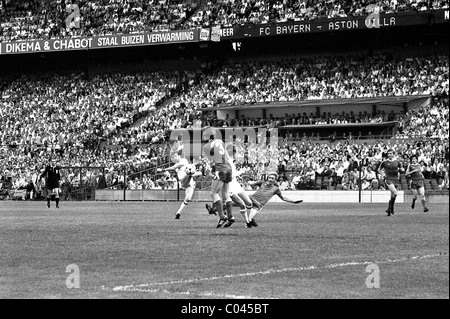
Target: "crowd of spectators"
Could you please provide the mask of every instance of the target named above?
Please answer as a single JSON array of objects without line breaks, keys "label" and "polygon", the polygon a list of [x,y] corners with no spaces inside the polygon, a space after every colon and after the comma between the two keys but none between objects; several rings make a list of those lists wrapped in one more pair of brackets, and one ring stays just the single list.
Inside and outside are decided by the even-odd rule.
[{"label": "crowd of spectators", "polygon": [[[130,34],[134,33],[156,31],[163,31],[171,29],[180,29],[185,20],[197,9],[197,1],[193,0],[106,0],[78,1],[56,0],[8,0],[0,9],[0,41],[14,41],[40,39],[47,40],[51,38],[89,37],[97,35],[120,33]],[[79,19],[70,19],[67,24],[66,20],[74,11],[79,13]],[[76,10],[72,4],[76,5]]]},{"label": "crowd of spectators", "polygon": [[[237,141],[235,158],[238,168],[246,172],[241,177],[242,185],[248,187],[247,181],[264,179],[267,173],[276,169],[279,173],[279,183],[283,189],[329,189],[358,190],[360,186],[362,190],[370,189],[375,190],[384,189],[383,176],[379,175],[377,170],[382,160],[386,159],[387,149],[393,149],[396,153],[397,158],[403,163],[403,168],[407,167],[411,155],[417,155],[424,168],[424,177],[428,180],[435,180],[439,190],[446,190],[449,186],[449,156],[448,133],[446,137],[438,138],[421,137],[414,139],[395,138],[384,140],[339,140],[333,143],[307,141],[284,143],[280,140],[278,147],[271,145],[260,145],[249,142],[248,147],[241,141]],[[407,178],[402,174],[404,191],[409,189]]]},{"label": "crowd of spectators", "polygon": [[[355,112],[328,113],[318,116],[296,113],[281,118],[254,119],[242,118],[237,121],[225,121],[220,125],[265,125],[270,128],[284,125],[358,123],[397,120],[400,124],[396,139],[406,144],[415,138],[427,137],[431,146],[425,150],[431,154],[447,154],[437,161],[427,162],[429,166],[441,163],[448,167],[448,153],[441,141],[448,141],[448,55],[431,53],[423,56],[364,55],[244,62],[239,65],[226,65],[202,71],[144,71],[136,73],[103,73],[89,77],[84,73],[53,74],[25,74],[10,79],[1,74],[0,121],[1,171],[16,176],[23,170],[27,181],[36,169],[41,169],[50,155],[57,156],[61,166],[103,166],[108,168],[108,173],[120,175],[125,164],[134,182],[136,172],[167,163],[166,138],[173,129],[184,127],[203,127],[217,124],[215,120],[202,115],[204,110],[216,106],[287,100],[330,99],[423,94],[436,97],[431,104],[420,106],[404,114]],[[260,169],[264,168],[268,158],[274,158],[271,169],[277,163],[276,169],[289,172],[304,168],[307,158],[301,158],[295,149],[269,149],[269,153],[255,149],[236,153],[265,157],[257,162]],[[317,156],[324,158],[327,151],[323,143],[316,144],[318,136],[301,136],[300,143],[311,143],[316,152],[308,154],[308,161]],[[333,144],[329,147],[355,142],[350,135],[339,140],[341,144]],[[239,164],[246,169],[257,170],[242,157]],[[284,153],[282,158],[273,155]]]},{"label": "crowd of spectators", "polygon": [[[84,37],[117,33],[133,33],[179,29],[208,27],[217,25],[226,26],[247,23],[260,23],[294,21],[366,15],[373,13],[395,13],[409,11],[421,11],[448,8],[448,0],[381,0],[377,1],[367,0],[352,1],[344,0],[317,0],[212,0],[205,2],[194,0],[94,0],[87,1],[63,0],[1,0],[0,5],[0,41],[14,41],[38,39],[62,38],[83,36]],[[74,12],[78,13],[80,18],[65,20]]]},{"label": "crowd of spectators", "polygon": [[[144,115],[154,111],[162,101],[169,98],[176,89],[179,76],[178,72],[147,72],[129,74],[117,73],[97,75],[89,79],[82,73],[71,73],[63,75],[43,74],[23,75],[8,82],[1,92],[0,101],[0,124],[2,128],[0,135],[0,145],[29,145],[35,149],[54,147],[63,152],[68,151],[72,147],[94,148],[99,145],[101,139],[109,138],[119,131],[133,123]],[[143,143],[152,139],[150,133],[142,137]]]},{"label": "crowd of spectators", "polygon": [[315,100],[391,96],[422,95],[433,95],[448,94],[448,74],[449,68],[448,55],[437,53],[422,55],[401,56],[388,53],[376,54],[338,56],[306,57],[277,60],[257,60],[235,63],[229,62],[211,74],[204,75],[197,84],[190,87],[188,92],[178,98],[184,102],[186,99],[193,109],[224,105],[237,105],[283,101]]},{"label": "crowd of spectators", "polygon": [[383,1],[367,1],[363,0],[359,1],[335,0],[322,1],[310,0],[240,0],[209,0],[204,7],[186,23],[192,27],[219,25],[229,27],[234,25],[250,23],[257,24],[276,22],[298,21],[355,16],[365,16],[372,13],[395,13],[411,11],[421,11],[448,8],[448,1],[396,0],[391,1],[387,0]]},{"label": "crowd of spectators", "polygon": [[[246,141],[239,139],[234,143],[235,149],[234,158],[238,168],[245,173],[239,178],[244,189],[252,190],[247,181],[264,179],[267,173],[275,170],[280,173],[279,184],[284,189],[330,189],[357,190],[360,186],[363,190],[370,189],[375,190],[384,189],[383,176],[379,175],[377,168],[386,155],[388,149],[393,149],[406,169],[411,154],[418,155],[419,161],[424,167],[424,177],[428,180],[434,180],[439,190],[448,190],[449,184],[449,99],[447,95],[433,97],[432,103],[420,106],[407,112],[405,116],[398,118],[401,124],[395,135],[390,139],[385,140],[367,139],[360,139],[361,133],[353,138],[351,132],[333,141],[319,139],[319,134],[308,136],[304,133],[302,137],[297,139],[300,142],[292,142],[293,138],[279,139],[278,148],[272,144],[262,145],[250,140]],[[206,172],[210,169],[205,158],[201,158],[196,161]],[[402,173],[404,191],[409,188],[408,181]],[[260,135],[257,140],[262,140]],[[361,166],[361,177],[359,170]]]},{"label": "crowd of spectators", "polygon": [[[100,187],[100,178],[105,177],[101,187],[105,188],[122,189],[125,184],[125,176],[132,176],[137,172],[145,171],[147,175],[155,181],[156,170],[169,162],[170,150],[168,143],[157,143],[132,150],[125,147],[119,146],[112,148],[98,148],[70,147],[68,152],[59,153],[54,148],[42,149],[36,153],[29,149],[18,146],[13,148],[6,146],[0,148],[0,199],[5,193],[5,189],[11,190],[22,190],[26,189],[28,193],[32,190],[37,198],[42,194],[43,183],[38,179],[38,175],[43,171],[50,157],[56,159],[58,166],[65,167],[62,171],[61,182],[61,188],[66,192],[79,187]],[[140,179],[143,173],[139,173]]]},{"label": "crowd of spectators", "polygon": [[410,138],[427,137],[444,139],[449,137],[449,108],[448,95],[447,97],[441,98],[435,97],[432,104],[420,106],[407,112],[405,116],[400,118],[399,121],[398,131],[396,137],[408,139]]},{"label": "crowd of spectators", "polygon": [[[154,111],[162,102],[173,94],[179,78],[178,72],[140,72],[132,74],[113,73],[97,75],[89,79],[83,73],[55,74],[41,74],[25,75],[9,80],[0,93],[0,158],[0,171],[6,172],[16,179],[21,169],[26,171],[27,180],[30,180],[31,172],[41,168],[48,160],[50,156],[57,157],[61,166],[88,166],[121,167],[128,164],[131,171],[138,170],[144,167],[160,165],[164,158],[164,148],[163,139],[150,139],[156,133],[152,131],[141,139],[141,148],[134,144],[133,137],[116,138],[116,134],[145,115]],[[108,147],[99,147],[105,143]],[[154,143],[144,144],[149,141]]]},{"label": "crowd of spectators", "polygon": [[[291,101],[317,99],[332,99],[389,96],[424,95],[448,95],[448,58],[443,54],[429,54],[424,56],[404,57],[389,55],[381,55],[326,57],[319,59],[301,59],[273,60],[224,65],[211,72],[184,72],[180,92],[150,116],[124,131],[125,136],[116,138],[114,143],[131,137],[134,143],[161,141],[172,129],[183,127],[228,126],[252,126],[265,125],[271,127],[308,124],[371,123],[400,120],[405,114],[379,111],[375,114],[364,112],[342,112],[335,114],[328,112],[318,116],[314,114],[287,114],[283,117],[273,117],[270,113],[267,118],[254,118],[242,116],[237,119],[218,119],[212,116],[202,116],[202,111],[211,107],[227,105],[240,105],[278,101]],[[445,123],[443,129],[434,131],[446,134]],[[433,115],[439,107],[437,105],[433,107]],[[433,122],[437,125],[441,122],[434,118]],[[404,133],[402,123],[399,130]]]},{"label": "crowd of spectators", "polygon": [[247,117],[218,119],[213,116],[201,117],[201,111],[213,107],[231,105],[251,105],[257,103],[268,103],[278,101],[295,101],[306,100],[418,95],[448,95],[449,82],[448,77],[449,72],[448,55],[431,52],[425,55],[403,56],[384,54],[335,56],[242,62],[238,64],[230,62],[211,72],[193,75],[185,82],[189,84],[164,107],[159,114],[169,114],[163,119],[158,116],[141,123],[137,131],[145,130],[153,121],[168,123],[170,128],[216,126],[249,126],[266,125],[270,127],[307,124],[370,123],[385,121],[398,120],[405,114],[379,111],[375,115],[364,112],[353,113],[353,112],[333,114],[329,112],[320,116],[313,114],[288,114],[283,117],[253,118]]}]

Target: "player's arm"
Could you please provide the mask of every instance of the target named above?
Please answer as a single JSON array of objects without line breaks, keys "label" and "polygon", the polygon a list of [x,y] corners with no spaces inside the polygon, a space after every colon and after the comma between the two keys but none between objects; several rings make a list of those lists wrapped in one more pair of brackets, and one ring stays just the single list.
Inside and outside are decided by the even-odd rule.
[{"label": "player's arm", "polygon": [[[409,173],[411,174],[415,172],[421,173],[422,172],[422,168],[423,167],[419,166],[415,169],[410,171]],[[409,169],[409,166],[408,167]]]},{"label": "player's arm", "polygon": [[46,167],[44,171],[45,172],[42,172],[39,176],[39,180],[43,179],[45,176],[48,170],[48,167]]},{"label": "player's arm", "polygon": [[261,186],[263,182],[264,181],[248,181],[248,184],[251,186],[255,185],[257,186]]},{"label": "player's arm", "polygon": [[417,168],[413,170],[411,170],[411,165],[408,165],[407,169],[406,170],[405,175],[410,175],[415,172],[420,172],[420,169]]},{"label": "player's arm", "polygon": [[405,171],[405,169],[402,163],[400,161],[398,167],[399,173],[404,173]]},{"label": "player's arm", "polygon": [[185,165],[183,164],[185,163],[176,163],[178,164],[174,164],[174,165],[164,169],[163,171],[172,171],[177,169]]},{"label": "player's arm", "polygon": [[384,164],[384,160],[378,167],[377,171],[380,176],[383,174],[382,169],[383,171]]},{"label": "player's arm", "polygon": [[193,177],[201,176],[204,174],[200,171],[196,171],[192,176]]},{"label": "player's arm", "polygon": [[284,201],[289,203],[298,204],[304,201],[302,200],[294,200],[284,197],[281,192],[277,194],[280,199]]},{"label": "player's arm", "polygon": [[410,171],[411,166],[409,165],[408,165],[405,172],[405,175],[409,175],[413,173]]}]

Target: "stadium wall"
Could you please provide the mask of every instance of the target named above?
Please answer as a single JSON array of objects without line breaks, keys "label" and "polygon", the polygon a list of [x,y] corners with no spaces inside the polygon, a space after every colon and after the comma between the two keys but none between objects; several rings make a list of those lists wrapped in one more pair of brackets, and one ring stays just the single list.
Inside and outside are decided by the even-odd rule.
[{"label": "stadium wall", "polygon": [[[286,113],[289,115],[301,113],[305,112],[308,116],[311,113],[316,114],[316,106],[304,106],[300,105],[297,107],[293,107],[271,108],[271,104],[267,104],[266,113],[267,118],[271,114],[275,117],[284,117]],[[363,105],[353,104],[355,105],[324,106],[320,106],[320,114],[325,113],[331,112],[332,114],[339,113],[343,111],[346,113],[353,111],[357,113],[360,111],[367,111],[370,115],[372,112],[372,105]],[[256,109],[248,108],[246,109],[239,110],[239,116],[242,115],[246,117],[257,118],[263,118],[263,109]],[[236,114],[234,110],[217,110],[217,119],[225,119],[227,114],[231,120],[236,118]],[[390,113],[390,109],[384,110],[386,111],[389,110]]]},{"label": "stadium wall", "polygon": [[[281,107],[277,107],[277,104],[268,103],[264,108],[266,112],[267,117],[271,114],[275,117],[284,117],[286,114],[291,115],[305,112],[308,116],[311,113],[316,114],[317,108],[321,114],[330,112],[331,114],[340,113],[350,113],[352,110],[356,115],[360,112],[365,112],[372,114],[374,105],[377,112],[378,111],[383,111],[386,113],[390,113],[393,109],[395,113],[399,113],[403,110],[401,105],[396,105],[395,101],[389,103],[384,101],[374,102],[373,104],[353,102],[355,103],[349,103],[349,101],[344,99],[341,104],[335,104],[333,99],[328,106],[325,99],[323,103],[315,105],[305,105],[299,101],[286,102],[290,104],[289,106]],[[234,109],[217,109],[217,119],[225,119],[228,114],[230,119],[235,119],[236,115],[254,118],[263,118],[263,108],[259,107],[245,106],[244,104],[243,108],[238,110],[238,112]],[[416,108],[430,103],[431,99],[430,97],[426,98],[413,99],[407,103],[407,110],[416,109]]]},{"label": "stadium wall", "polygon": [[[178,190],[95,190],[95,200],[100,201],[175,201],[184,199],[184,191],[180,191],[178,195]],[[347,203],[360,203],[359,191],[337,191],[283,191],[283,195],[294,200],[302,199],[305,202],[317,202],[332,203],[336,202]],[[363,191],[361,194],[361,202],[366,203],[386,203],[390,196],[390,191]],[[207,202],[211,201],[210,191],[196,191],[193,196],[192,201],[203,201]],[[396,203],[402,203],[407,202],[403,191],[399,191]],[[277,196],[275,196],[269,201],[274,203],[283,201]],[[248,191],[247,194],[251,194],[255,191]],[[447,200],[448,203],[448,195]]]}]

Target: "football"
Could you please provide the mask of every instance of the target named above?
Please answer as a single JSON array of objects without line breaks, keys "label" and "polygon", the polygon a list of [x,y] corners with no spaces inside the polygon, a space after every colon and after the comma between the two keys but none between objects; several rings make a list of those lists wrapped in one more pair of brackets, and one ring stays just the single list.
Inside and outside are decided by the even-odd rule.
[{"label": "football", "polygon": [[188,175],[192,175],[196,172],[196,168],[195,165],[191,164],[190,164],[188,165],[187,165],[185,170]]}]

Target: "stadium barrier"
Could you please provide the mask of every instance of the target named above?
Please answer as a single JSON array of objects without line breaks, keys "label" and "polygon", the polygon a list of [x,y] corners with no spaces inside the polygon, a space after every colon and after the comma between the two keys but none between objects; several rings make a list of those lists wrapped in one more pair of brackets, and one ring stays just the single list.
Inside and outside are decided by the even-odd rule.
[{"label": "stadium barrier", "polygon": [[[449,196],[449,192],[447,191],[428,191],[430,192],[426,192],[426,199],[428,203],[445,203],[449,204],[450,197]],[[411,203],[413,198],[412,194],[406,193],[404,199],[406,203]],[[421,206],[420,201],[420,197],[417,201],[419,209],[420,209]],[[416,206],[417,208],[417,203]]]},{"label": "stadium barrier", "polygon": [[[390,192],[382,190],[372,191],[362,191],[360,196],[359,191],[346,190],[344,191],[327,191],[308,190],[304,191],[283,191],[283,195],[294,200],[302,199],[304,202],[325,203],[341,202],[342,203],[386,203],[390,196]],[[95,192],[95,201],[123,201],[124,197],[128,201],[176,201],[185,199],[183,190],[180,197],[176,189],[164,190],[115,190],[97,189]],[[210,191],[195,191],[192,200],[199,201],[211,202],[211,198]],[[399,191],[396,203],[405,203],[405,195],[404,191]],[[271,203],[282,202],[277,195],[270,200]],[[254,193],[254,191],[247,191],[248,195]]]}]

